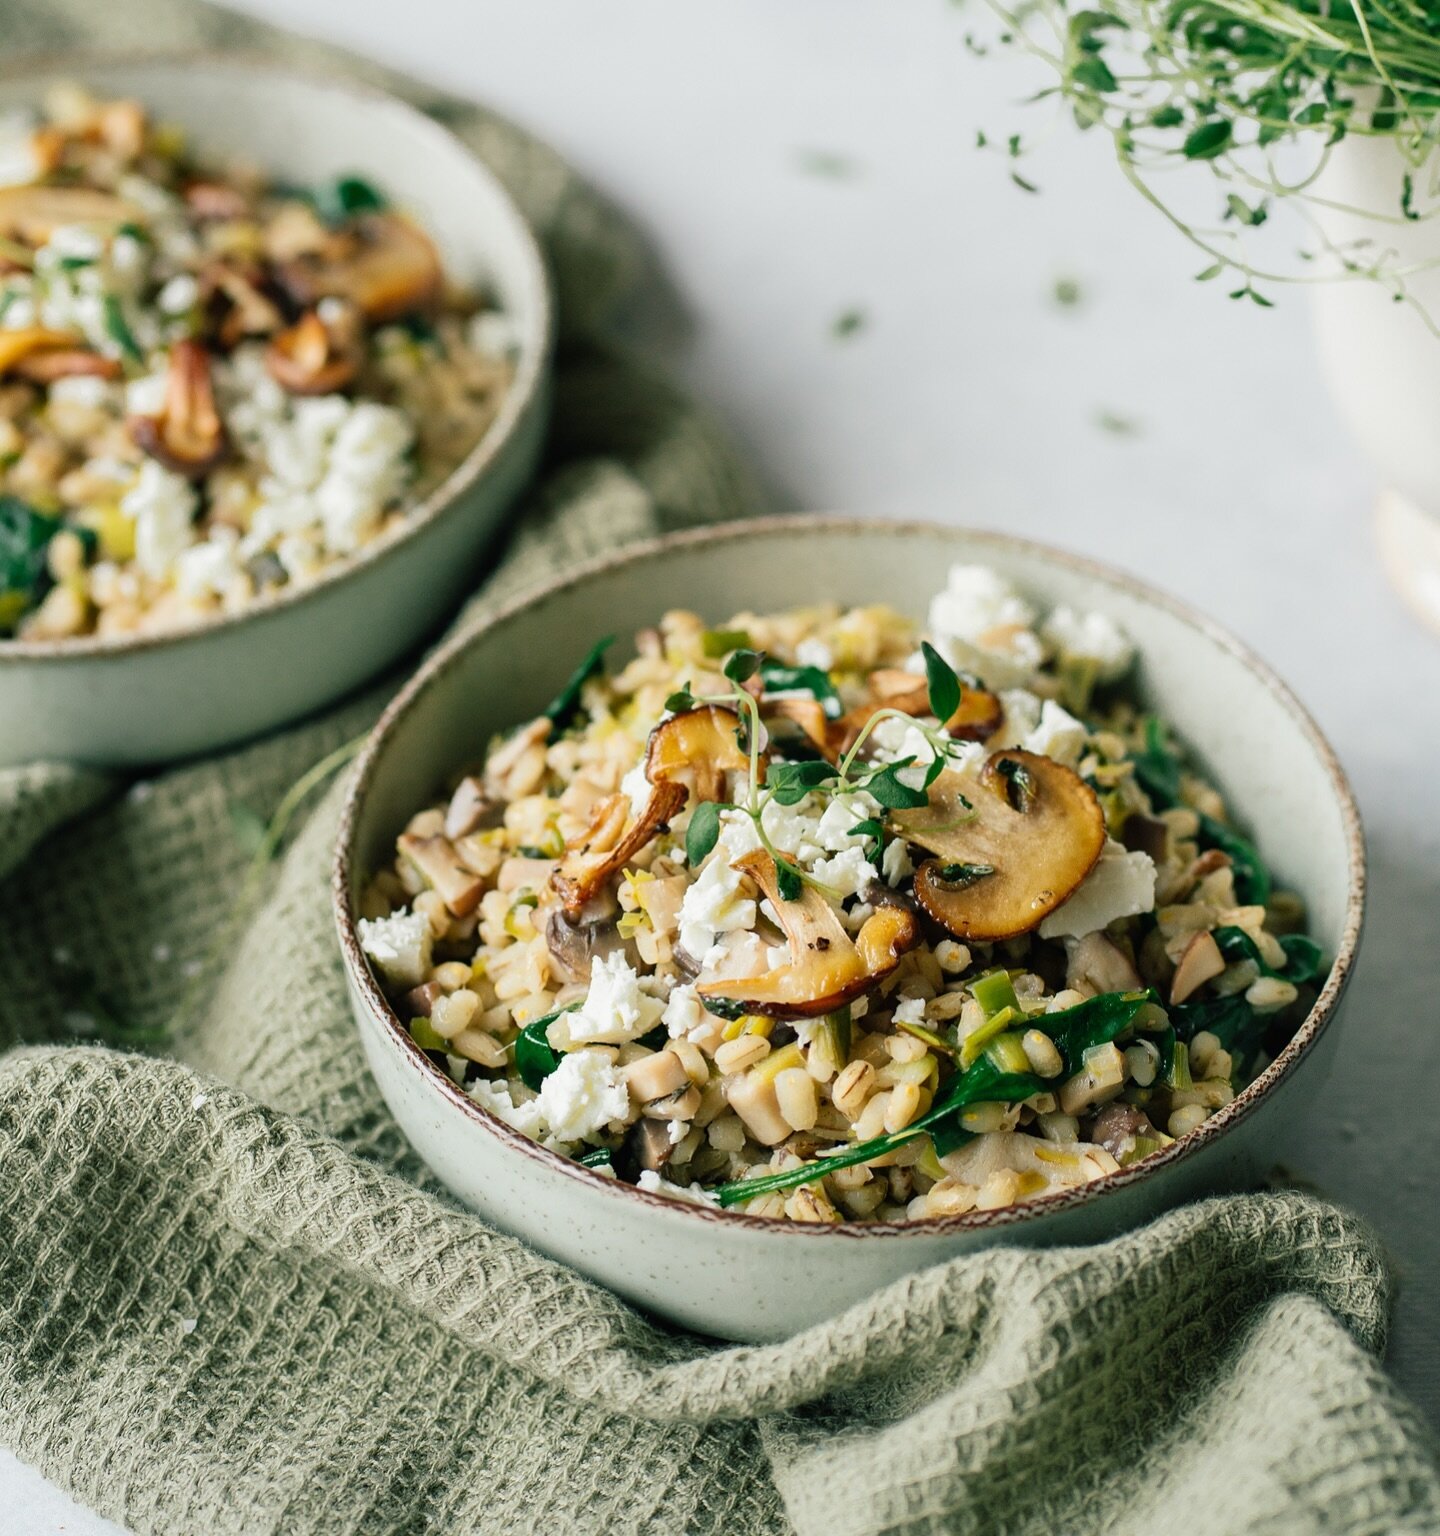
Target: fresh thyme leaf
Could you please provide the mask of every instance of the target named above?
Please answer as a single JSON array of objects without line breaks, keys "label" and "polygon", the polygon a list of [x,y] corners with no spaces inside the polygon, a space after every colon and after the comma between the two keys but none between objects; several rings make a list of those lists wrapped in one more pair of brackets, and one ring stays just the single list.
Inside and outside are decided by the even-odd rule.
[{"label": "fresh thyme leaf", "polygon": [[959,709],[962,696],[961,683],[954,670],[928,641],[922,641],[921,648],[926,671],[928,701],[932,713],[943,727]]},{"label": "fresh thyme leaf", "polygon": [[119,297],[113,293],[104,295],[102,303],[102,318],[105,331],[120,349],[126,360],[137,366],[145,362],[144,354],[137,342],[124,315]]},{"label": "fresh thyme leaf", "polygon": [[853,158],[840,152],[821,149],[808,148],[799,150],[796,155],[796,163],[799,169],[807,174],[834,180],[846,180],[854,178],[859,172],[858,164]]},{"label": "fresh thyme leaf", "polygon": [[867,325],[867,316],[865,311],[858,307],[852,307],[840,313],[832,323],[831,332],[836,339],[847,339],[855,335]]},{"label": "fresh thyme leaf", "polygon": [[994,866],[976,863],[953,863],[940,866],[934,873],[934,877],[941,883],[954,889],[964,889],[995,873]]},{"label": "fresh thyme leaf", "polygon": [[266,820],[244,802],[232,799],[227,804],[226,810],[232,829],[241,848],[247,857],[254,858],[266,843],[268,830]]},{"label": "fresh thyme leaf", "polygon": [[597,641],[570,677],[560,692],[543,712],[552,724],[552,733],[564,730],[579,710],[581,696],[584,685],[593,677],[603,672],[603,656],[616,639],[612,634]]},{"label": "fresh thyme leaf", "polygon": [[683,713],[695,708],[695,700],[693,695],[686,686],[668,695],[664,706],[666,710],[672,713]]},{"label": "fresh thyme leaf", "polygon": [[883,823],[878,818],[868,818],[852,825],[849,830],[851,836],[860,836],[867,840],[866,858],[872,860],[879,851],[883,843],[885,829]]},{"label": "fresh thyme leaf", "polygon": [[1204,124],[1192,131],[1185,139],[1182,146],[1182,152],[1185,158],[1192,160],[1212,159],[1224,153],[1232,145],[1233,127],[1229,119],[1217,119]]},{"label": "fresh thyme leaf", "polygon": [[723,667],[723,675],[733,683],[742,684],[751,678],[760,667],[763,659],[762,653],[748,648],[741,648],[734,651]]},{"label": "fresh thyme leaf", "polygon": [[1137,422],[1132,418],[1103,407],[1097,414],[1096,423],[1102,430],[1116,436],[1129,437],[1138,435],[1139,429]]},{"label": "fresh thyme leaf", "polygon": [[924,789],[914,789],[899,778],[899,773],[906,768],[914,766],[915,759],[911,757],[895,762],[875,771],[864,782],[862,787],[887,810],[920,809],[928,804],[928,796]]},{"label": "fresh thyme leaf", "polygon": [[1072,278],[1062,277],[1055,280],[1053,292],[1055,302],[1060,306],[1066,308],[1076,308],[1082,303],[1083,295],[1080,283]]},{"label": "fresh thyme leaf", "polygon": [[686,834],[686,852],[689,865],[692,870],[699,866],[712,850],[717,842],[720,828],[720,806],[714,801],[701,801],[692,813]]},{"label": "fresh thyme leaf", "polygon": [[590,1151],[575,1159],[582,1166],[592,1169],[612,1166],[612,1154],[608,1148],[599,1148]]},{"label": "fresh thyme leaf", "polygon": [[827,718],[838,719],[844,711],[843,702],[828,674],[820,668],[811,666],[789,666],[766,655],[760,664],[759,673],[767,694],[798,692],[808,693],[820,703]]},{"label": "fresh thyme leaf", "polygon": [[835,779],[837,772],[833,765],[822,759],[794,762],[772,762],[767,772],[766,786],[773,790],[776,802],[785,806],[794,806],[814,789]]}]

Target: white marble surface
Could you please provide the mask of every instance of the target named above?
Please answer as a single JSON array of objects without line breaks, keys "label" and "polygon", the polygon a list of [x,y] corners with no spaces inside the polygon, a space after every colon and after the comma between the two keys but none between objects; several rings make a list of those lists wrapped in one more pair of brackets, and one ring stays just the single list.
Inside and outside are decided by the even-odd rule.
[{"label": "white marble surface", "polygon": [[[1256,646],[1296,688],[1336,743],[1362,797],[1371,847],[1374,897],[1348,1032],[1321,1114],[1294,1129],[1294,1169],[1371,1218],[1394,1254],[1401,1285],[1389,1366],[1433,1418],[1440,1418],[1440,1243],[1432,1192],[1440,1122],[1425,1106],[1440,1087],[1433,990],[1440,981],[1440,772],[1440,646],[1411,623],[1381,580],[1369,538],[1374,479],[1347,442],[1317,381],[1303,300],[1289,293],[1267,314],[1186,280],[1203,264],[1121,183],[1104,145],[1060,127],[1028,169],[1042,195],[1017,191],[1000,156],[973,148],[977,126],[997,136],[1042,122],[1013,103],[1033,82],[1013,60],[972,58],[961,42],[982,11],[933,0],[531,0],[249,0],[249,9],[349,44],[495,104],[548,137],[624,207],[647,233],[673,288],[672,303],[637,315],[636,335],[731,422],[786,505],[929,516],[1022,531],[1111,560],[1200,605]],[[113,1532],[9,1459],[0,1456],[0,1523],[19,1534]],[[805,149],[847,154],[858,173],[840,181],[800,170]],[[830,335],[833,318],[857,306],[868,324],[843,343]],[[1058,276],[1079,280],[1084,302],[1063,310],[1051,298]],[[1131,436],[1100,429],[1105,411],[1135,422]]]}]

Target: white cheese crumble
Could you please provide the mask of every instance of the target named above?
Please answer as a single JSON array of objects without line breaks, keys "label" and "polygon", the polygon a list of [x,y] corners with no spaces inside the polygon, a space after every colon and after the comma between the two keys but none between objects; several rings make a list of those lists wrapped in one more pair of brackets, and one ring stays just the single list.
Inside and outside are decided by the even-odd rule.
[{"label": "white cheese crumble", "polygon": [[544,1079],[540,1093],[539,1104],[551,1136],[561,1142],[582,1141],[600,1131],[612,1122],[626,1119],[629,1109],[629,1093],[609,1052],[592,1049],[581,1049],[564,1056],[557,1068]]},{"label": "white cheese crumble", "polygon": [[637,1187],[649,1193],[659,1195],[686,1203],[705,1205],[718,1205],[718,1197],[697,1183],[692,1183],[688,1186],[679,1186],[663,1178],[659,1173],[649,1169],[639,1172]]},{"label": "white cheese crumble", "polygon": [[515,1102],[506,1081],[477,1078],[466,1090],[473,1101],[496,1116],[510,1126],[533,1139],[539,1139],[544,1133],[544,1117],[539,1098],[528,1099],[520,1103]]},{"label": "white cheese crumble", "polygon": [[754,827],[748,815],[734,811],[722,813],[722,828],[717,844],[693,883],[686,890],[678,917],[679,944],[698,964],[707,965],[710,951],[722,934],[753,929],[757,916],[756,902],[747,892],[746,877],[731,867],[733,860],[759,846]]},{"label": "white cheese crumble", "polygon": [[1095,664],[1097,681],[1104,683],[1113,682],[1123,675],[1133,663],[1136,648],[1117,623],[1101,612],[1081,613],[1071,607],[1062,605],[1051,612],[1040,629],[1043,637],[1062,657]]},{"label": "white cheese crumble", "polygon": [[893,1021],[897,1024],[923,1025],[925,1021],[925,1001],[919,998],[907,998],[900,1001],[893,1010]]},{"label": "white cheese crumble", "polygon": [[1068,900],[1043,920],[1039,928],[1041,939],[1080,938],[1107,927],[1116,920],[1154,910],[1157,868],[1145,853],[1127,851],[1118,843],[1108,840],[1100,859],[1080,886]]},{"label": "white cheese crumble", "polygon": [[120,500],[120,510],[136,522],[136,561],[141,570],[157,580],[163,580],[170,572],[176,558],[194,539],[192,520],[197,500],[194,488],[182,477],[166,469],[155,460],[147,458],[142,465],[135,486]]},{"label": "white cheese crumble", "polygon": [[988,567],[955,564],[948,572],[946,587],[932,599],[929,609],[929,625],[934,646],[954,667],[976,673],[992,687],[1024,682],[1043,661],[1043,645],[1032,629],[1038,613],[1009,582]]},{"label": "white cheese crumble", "polygon": [[893,888],[898,886],[908,877],[914,873],[914,865],[907,846],[903,838],[895,838],[886,845],[881,856],[881,869],[887,884]]},{"label": "white cheese crumble", "polygon": [[795,650],[796,661],[799,666],[815,667],[828,673],[835,664],[835,657],[831,647],[817,637],[806,637],[799,642]]},{"label": "white cheese crumble", "polygon": [[645,993],[637,974],[626,961],[622,951],[606,957],[593,956],[589,989],[580,1009],[561,1013],[548,1025],[547,1038],[552,1049],[568,1052],[581,1044],[596,1043],[622,1044],[636,1039],[656,1026],[665,1010],[664,1002]]},{"label": "white cheese crumble", "polygon": [[387,980],[398,986],[413,987],[424,983],[430,963],[432,932],[428,921],[422,913],[402,912],[378,919],[360,919],[358,929],[362,950],[381,970]]},{"label": "white cheese crumble", "polygon": [[1025,750],[1049,757],[1073,769],[1077,765],[1088,735],[1085,725],[1052,700],[1047,699],[1043,703],[1036,725],[1025,737],[1022,744]]}]

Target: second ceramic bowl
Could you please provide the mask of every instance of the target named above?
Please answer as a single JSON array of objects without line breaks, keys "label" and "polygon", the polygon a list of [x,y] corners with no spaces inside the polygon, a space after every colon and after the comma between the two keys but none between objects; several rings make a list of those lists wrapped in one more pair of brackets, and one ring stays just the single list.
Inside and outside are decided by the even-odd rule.
[{"label": "second ceramic bowl", "polygon": [[[461,1198],[492,1221],[657,1313],[703,1332],[736,1339],[780,1338],[832,1314],[886,1282],[923,1266],[996,1243],[1090,1242],[1114,1234],[1196,1194],[1252,1182],[1285,1153],[1292,1128],[1322,1080],[1334,1040],[1333,1022],[1355,957],[1363,909],[1364,855],[1355,803],[1334,756],[1298,702],[1263,664],[1217,627],[1123,575],[1054,550],[1006,537],[933,526],[793,517],[679,535],[602,562],[530,596],[443,647],[394,702],[376,729],[351,785],[337,849],[333,899],[360,1041],[394,1115],[423,1159]],[[744,608],[763,613],[832,599],[844,604],[887,603],[922,620],[929,597],[955,562],[990,565],[1044,607],[1064,602],[1110,614],[1138,644],[1137,690],[1192,745],[1278,874],[1308,900],[1311,931],[1335,961],[1327,983],[1296,1037],[1261,1076],[1198,1130],[1138,1164],[1061,1194],[1006,1209],[909,1223],[812,1225],[739,1216],[652,1195],[587,1170],[523,1137],[474,1103],[412,1043],[370,972],[355,935],[355,907],[366,877],[392,860],[396,835],[460,768],[483,755],[491,735],[535,716],[598,635],[629,635],[672,607],[690,608],[715,623]],[[617,668],[628,658],[623,639],[609,659]]]},{"label": "second ceramic bowl", "polygon": [[52,83],[75,80],[99,94],[140,99],[159,117],[182,125],[199,150],[218,157],[243,155],[290,182],[315,183],[357,170],[374,181],[428,229],[457,280],[488,285],[516,324],[519,345],[515,381],[496,421],[457,468],[411,512],[406,525],[306,586],[200,627],[132,639],[91,638],[46,642],[0,641],[0,766],[44,757],[103,765],[148,764],[218,749],[313,711],[369,679],[442,625],[473,582],[478,558],[537,463],[546,426],[552,326],[550,297],[542,255],[520,211],[492,173],[446,129],[405,103],[374,90],[269,63],[201,56],[115,62],[73,56],[0,75],[0,111],[34,104]]}]

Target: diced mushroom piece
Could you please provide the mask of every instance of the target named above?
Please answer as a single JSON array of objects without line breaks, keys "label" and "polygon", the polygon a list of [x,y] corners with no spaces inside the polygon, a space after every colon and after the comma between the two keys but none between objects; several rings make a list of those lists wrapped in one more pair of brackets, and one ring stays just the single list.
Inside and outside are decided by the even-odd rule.
[{"label": "diced mushroom piece", "polygon": [[1096,1117],[1091,1133],[1091,1140],[1104,1148],[1118,1160],[1133,1149],[1136,1136],[1154,1136],[1156,1128],[1140,1108],[1121,1102],[1112,1102],[1104,1107]]},{"label": "diced mushroom piece", "polygon": [[594,958],[607,958],[623,946],[615,921],[618,905],[608,891],[602,890],[584,906],[573,921],[560,907],[551,907],[540,925],[557,972],[565,980],[575,984],[590,979]]},{"label": "diced mushroom piece", "polygon": [[0,233],[15,236],[35,248],[48,243],[57,228],[77,224],[119,225],[137,219],[138,211],[133,203],[112,194],[80,185],[32,185],[0,187]]},{"label": "diced mushroom piece", "polygon": [[288,392],[299,395],[324,395],[340,390],[352,381],[359,369],[360,355],[358,347],[332,331],[314,310],[309,310],[294,325],[274,336],[267,349],[265,359],[267,371]]},{"label": "diced mushroom piece", "polygon": [[1194,934],[1179,961],[1171,985],[1169,1000],[1172,1005],[1183,1003],[1207,982],[1218,976],[1225,970],[1226,962],[1211,931],[1199,931]]},{"label": "diced mushroom piece", "polygon": [[200,343],[188,338],[175,342],[171,349],[166,394],[160,415],[129,417],[129,428],[132,439],[144,452],[177,473],[199,479],[221,459],[227,447],[224,425],[217,409],[206,350]]},{"label": "diced mushroom piece", "polygon": [[399,1011],[404,1018],[429,1017],[435,1004],[444,993],[439,983],[432,980],[409,990],[400,997]]},{"label": "diced mushroom piece", "polygon": [[498,800],[505,800],[504,788],[510,774],[533,747],[542,746],[549,738],[551,727],[548,718],[540,716],[514,732],[498,744],[485,760],[484,780],[488,794]]},{"label": "diced mushroom piece", "polygon": [[629,797],[620,793],[601,801],[586,832],[566,845],[566,852],[551,878],[551,885],[560,899],[566,915],[574,922],[588,902],[684,808],[686,792],[682,784],[656,783],[640,813],[632,821]]},{"label": "diced mushroom piece", "polygon": [[484,883],[459,861],[449,840],[442,835],[419,837],[406,833],[397,840],[397,848],[441,896],[448,910],[457,917],[463,917],[476,909],[484,890]]},{"label": "diced mushroom piece", "polygon": [[[726,773],[749,771],[750,757],[739,745],[740,720],[734,712],[718,705],[703,705],[671,716],[654,729],[648,741],[645,774],[650,783],[683,785],[695,803],[725,799]],[[768,759],[763,750],[758,757],[762,775]]]},{"label": "diced mushroom piece", "polygon": [[1135,966],[1121,948],[1103,932],[1096,931],[1081,938],[1069,948],[1066,978],[1066,987],[1092,993],[1121,992],[1139,990],[1143,984]]},{"label": "diced mushroom piece", "polygon": [[697,993],[710,1011],[723,1015],[754,1013],[779,1017],[813,1017],[836,1010],[874,986],[894,969],[903,955],[921,936],[915,915],[900,907],[882,907],[869,916],[853,942],[826,898],[807,885],[793,902],[781,898],[775,861],[764,850],[754,850],[732,865],[747,875],[769,899],[784,930],[789,945],[789,963],[760,975],[698,982]]},{"label": "diced mushroom piece", "polygon": [[276,278],[295,303],[308,308],[327,296],[351,301],[372,323],[393,320],[429,307],[440,294],[443,268],[430,238],[406,218],[392,212],[375,212],[357,217],[338,240],[328,241],[319,249],[303,252],[276,262]]},{"label": "diced mushroom piece", "polygon": [[691,1086],[683,1062],[675,1052],[663,1050],[642,1057],[625,1068],[623,1073],[631,1099],[635,1104],[644,1107],[683,1095]]},{"label": "diced mushroom piece", "polygon": [[914,897],[931,918],[965,941],[998,942],[1028,933],[1072,894],[1099,860],[1106,838],[1105,818],[1095,793],[1073,771],[1048,757],[1016,749],[991,754],[975,779],[947,769],[936,781],[926,807],[891,814],[905,837],[937,856],[920,866],[914,878]]},{"label": "diced mushroom piece", "polygon": [[498,824],[502,809],[486,794],[483,784],[473,776],[467,776],[458,784],[445,813],[444,831],[446,836],[454,840],[467,836],[480,829]]},{"label": "diced mushroom piece", "polygon": [[793,1128],[781,1113],[773,1080],[764,1074],[745,1072],[726,1081],[725,1090],[726,1101],[739,1117],[752,1137],[762,1145],[774,1147],[787,1140],[793,1133]]},{"label": "diced mushroom piece", "polygon": [[1165,822],[1133,812],[1125,820],[1121,829],[1121,841],[1127,850],[1144,853],[1158,864],[1164,861],[1168,845],[1168,829]]},{"label": "diced mushroom piece", "polygon": [[671,1140],[666,1122],[659,1119],[642,1117],[631,1129],[626,1138],[623,1150],[626,1157],[639,1170],[658,1171],[667,1165],[674,1151],[675,1143]]}]

